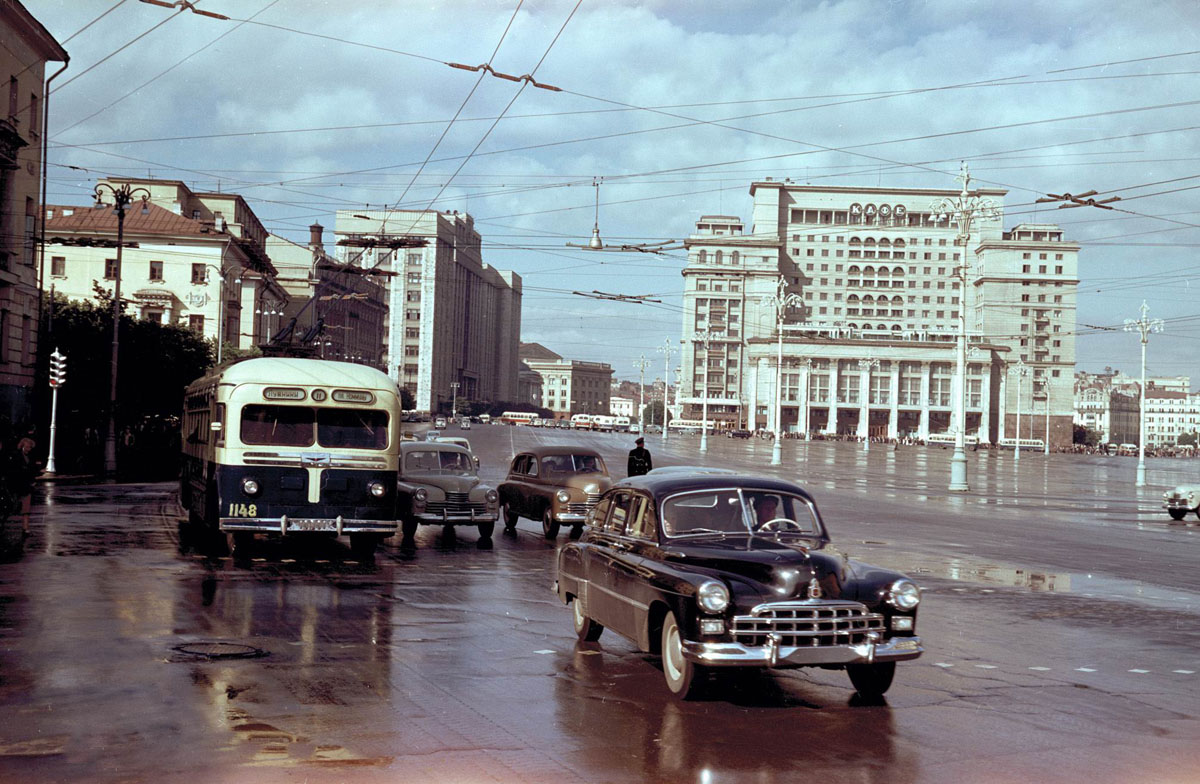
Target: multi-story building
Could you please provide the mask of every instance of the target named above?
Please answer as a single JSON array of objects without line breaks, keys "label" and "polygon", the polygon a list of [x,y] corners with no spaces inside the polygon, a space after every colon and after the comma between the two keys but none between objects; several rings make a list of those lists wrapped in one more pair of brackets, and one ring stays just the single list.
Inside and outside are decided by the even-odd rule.
[{"label": "multi-story building", "polygon": [[521,361],[542,378],[542,406],[552,411],[556,418],[568,418],[575,414],[610,414],[612,370],[610,364],[566,359],[536,343],[527,344],[521,343]]},{"label": "multi-story building", "polygon": [[[265,343],[279,327],[288,294],[275,281],[276,271],[266,253],[266,231],[244,200],[236,194],[194,193],[181,181],[108,178],[101,183],[134,188],[135,200],[125,211],[120,271],[121,296],[135,317],[165,323],[179,323],[233,348],[246,349]],[[117,251],[118,217],[111,204],[89,206],[46,206],[45,254],[48,262],[47,286],[72,300],[93,299],[95,285],[112,292],[118,274]],[[138,197],[143,192],[150,194],[144,205]]]},{"label": "multi-story building", "polygon": [[[951,431],[959,314],[965,306],[968,319],[967,434],[989,442],[1015,437],[1018,408],[1022,415],[1022,438],[1044,438],[1048,424],[1053,445],[1071,443],[1077,244],[1065,242],[1057,226],[1025,224],[1002,230],[1003,190],[983,189],[977,194],[995,204],[998,217],[973,223],[964,291],[958,225],[937,211],[938,201],[959,195],[956,190],[803,186],[769,180],[751,184],[754,220],[749,234],[736,216],[703,216],[686,244],[689,252],[684,291],[683,417],[699,419],[707,396],[709,418],[733,426],[774,428],[774,405],[780,343],[782,338],[782,429],[865,436],[926,438]],[[782,292],[793,303],[780,320],[772,303]],[[1021,361],[1028,375],[1007,371]]]},{"label": "multi-story building", "polygon": [[268,234],[267,251],[277,271],[277,281],[288,294],[288,303],[281,315],[282,325],[275,342],[292,348],[303,347],[313,356],[354,362],[384,369],[384,337],[387,321],[387,287],[376,281],[393,273],[389,270],[368,270],[357,264],[340,262],[326,253],[323,242],[323,226],[314,223],[310,228],[310,242],[306,247],[277,236]]},{"label": "multi-story building", "polygon": [[610,397],[608,413],[614,416],[623,416],[632,418],[636,418],[637,403],[634,399],[615,395]]},{"label": "multi-story building", "polygon": [[538,408],[543,407],[542,390],[542,377],[532,370],[523,360],[519,363],[518,380],[518,394],[516,402],[529,404]]},{"label": "multi-story building", "polygon": [[41,177],[44,167],[44,132],[48,119],[48,102],[45,95],[46,62],[68,63],[68,54],[52,35],[16,0],[0,2],[0,75],[8,75],[8,112],[0,116],[0,418],[16,422],[32,416],[32,397],[38,346],[38,330],[42,273],[39,269],[36,239],[40,234]]},{"label": "multi-story building", "polygon": [[[1148,385],[1145,400],[1146,445],[1150,447],[1173,446],[1177,444],[1180,436],[1187,435],[1195,436],[1200,429],[1200,394],[1160,388]],[[1138,443],[1135,438],[1128,443]]]},{"label": "multi-story building", "polygon": [[450,408],[456,382],[459,400],[504,402],[518,399],[518,354],[522,289],[520,276],[511,271],[497,270],[482,261],[481,240],[470,215],[453,212],[394,210],[365,212],[349,210],[337,212],[338,260],[368,269],[388,269],[395,274],[387,278],[389,315],[386,333],[386,364],[389,375],[414,395],[416,410],[435,411]]}]

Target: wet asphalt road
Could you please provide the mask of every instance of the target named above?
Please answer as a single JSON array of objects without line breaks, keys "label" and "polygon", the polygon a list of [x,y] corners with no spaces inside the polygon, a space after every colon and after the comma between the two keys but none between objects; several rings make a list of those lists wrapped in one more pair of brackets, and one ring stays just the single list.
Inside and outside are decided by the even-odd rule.
[{"label": "wet asphalt road", "polygon": [[[344,542],[320,547],[264,542],[249,565],[208,557],[181,546],[174,486],[58,484],[41,487],[24,556],[0,568],[0,782],[1028,782],[1195,782],[1200,778],[1200,521],[1172,524],[1157,504],[1164,485],[1200,474],[1198,461],[1149,460],[1149,488],[1136,492],[1132,459],[970,453],[972,493],[947,495],[949,450],[787,442],[782,473],[812,488],[837,544],[854,557],[909,572],[925,589],[918,627],[928,653],[900,666],[885,705],[857,705],[844,672],[809,670],[729,677],[697,703],[670,699],[655,660],[608,632],[595,644],[576,644],[568,611],[551,595],[555,549],[530,519],[483,550],[473,530],[421,529],[415,558],[386,545],[373,565],[355,562]],[[498,479],[513,448],[539,441],[579,440],[601,449],[615,475],[622,475],[630,436],[479,426],[468,432],[489,478]],[[770,472],[770,443],[712,438],[706,460],[696,454],[697,438],[648,439],[657,464],[704,462]],[[193,654],[201,643],[211,652],[257,651],[251,658],[208,658]]]}]

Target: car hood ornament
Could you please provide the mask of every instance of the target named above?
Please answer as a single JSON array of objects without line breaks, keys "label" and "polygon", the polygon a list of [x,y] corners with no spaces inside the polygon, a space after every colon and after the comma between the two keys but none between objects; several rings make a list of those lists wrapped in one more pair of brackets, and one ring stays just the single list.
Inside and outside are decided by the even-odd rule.
[{"label": "car hood ornament", "polygon": [[808,599],[819,599],[824,596],[824,592],[819,583],[818,579],[814,576],[810,581],[808,585]]}]

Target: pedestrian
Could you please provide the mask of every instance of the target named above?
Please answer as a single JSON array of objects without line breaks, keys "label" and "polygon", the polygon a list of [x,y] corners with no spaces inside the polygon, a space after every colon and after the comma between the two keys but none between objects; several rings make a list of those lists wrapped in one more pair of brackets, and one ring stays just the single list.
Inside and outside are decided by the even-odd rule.
[{"label": "pedestrian", "polygon": [[644,438],[640,437],[635,440],[636,447],[629,452],[627,472],[628,476],[637,476],[647,474],[652,468],[652,462],[651,453],[644,446]]},{"label": "pedestrian", "polygon": [[22,535],[28,537],[30,532],[30,517],[32,493],[35,480],[42,469],[32,454],[37,444],[34,438],[36,431],[31,427],[17,443],[15,455],[10,458],[11,476],[11,493],[16,500],[22,523]]}]

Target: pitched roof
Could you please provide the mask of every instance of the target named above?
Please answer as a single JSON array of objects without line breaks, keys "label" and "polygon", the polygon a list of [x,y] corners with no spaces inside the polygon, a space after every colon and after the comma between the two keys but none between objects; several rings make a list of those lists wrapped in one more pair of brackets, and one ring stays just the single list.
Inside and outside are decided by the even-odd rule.
[{"label": "pitched roof", "polygon": [[[140,202],[135,201],[126,209],[124,230],[127,234],[173,236],[224,236],[205,223],[185,217],[147,201],[148,214],[143,214]],[[118,227],[118,217],[111,205],[100,208],[92,206],[68,206],[47,205],[46,233],[93,233],[116,234]]]},{"label": "pitched roof", "polygon": [[520,343],[518,355],[520,359],[524,361],[556,361],[564,358],[538,343]]}]

